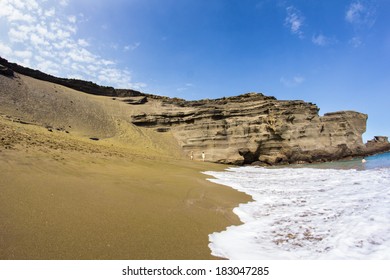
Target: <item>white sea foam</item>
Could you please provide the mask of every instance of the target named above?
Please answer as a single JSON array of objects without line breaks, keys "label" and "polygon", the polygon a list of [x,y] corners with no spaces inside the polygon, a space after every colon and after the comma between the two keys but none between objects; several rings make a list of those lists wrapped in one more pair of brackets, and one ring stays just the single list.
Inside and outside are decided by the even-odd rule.
[{"label": "white sea foam", "polygon": [[357,171],[351,170],[296,168],[269,169],[256,167],[229,168],[226,172],[204,172],[215,177],[209,181],[226,185],[251,195],[255,201],[239,205],[234,211],[242,219],[243,225],[227,227],[226,231],[209,234],[210,246],[213,255],[230,259],[390,259],[390,168]]}]

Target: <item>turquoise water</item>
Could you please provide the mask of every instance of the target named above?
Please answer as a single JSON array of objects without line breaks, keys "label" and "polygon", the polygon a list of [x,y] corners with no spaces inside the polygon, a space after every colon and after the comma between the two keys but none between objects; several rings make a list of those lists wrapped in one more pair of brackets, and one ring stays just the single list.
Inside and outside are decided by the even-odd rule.
[{"label": "turquoise water", "polygon": [[316,164],[300,165],[292,165],[288,167],[310,168],[331,169],[348,169],[365,170],[381,168],[390,168],[390,152],[386,153],[380,154],[373,156],[367,157],[365,158],[366,162],[362,162],[362,158],[357,158],[349,160],[344,160],[332,162],[320,163]]},{"label": "turquoise water", "polygon": [[390,168],[390,152],[386,153],[380,154],[373,156],[369,157],[366,159],[367,161],[365,164],[365,168],[367,169],[386,168]]}]

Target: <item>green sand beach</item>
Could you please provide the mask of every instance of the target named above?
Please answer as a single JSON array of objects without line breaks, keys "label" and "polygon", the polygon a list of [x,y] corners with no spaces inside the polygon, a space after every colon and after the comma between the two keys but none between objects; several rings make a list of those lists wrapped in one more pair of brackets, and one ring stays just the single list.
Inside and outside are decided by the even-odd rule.
[{"label": "green sand beach", "polygon": [[41,127],[13,122],[4,118],[0,118],[1,143],[0,148],[0,259],[213,259],[208,248],[208,234],[222,230],[229,225],[239,223],[238,219],[231,211],[237,204],[250,200],[248,196],[226,187],[210,183],[201,172],[207,170],[222,170],[224,166],[194,161],[181,157],[156,156],[152,149],[144,149],[142,156],[133,151],[142,147],[127,148],[113,142],[94,141],[69,135],[62,132],[50,132]]}]

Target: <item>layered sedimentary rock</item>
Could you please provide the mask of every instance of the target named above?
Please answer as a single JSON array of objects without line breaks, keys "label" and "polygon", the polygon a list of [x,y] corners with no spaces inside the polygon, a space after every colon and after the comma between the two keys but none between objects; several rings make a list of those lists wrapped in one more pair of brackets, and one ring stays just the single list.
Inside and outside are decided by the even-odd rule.
[{"label": "layered sedimentary rock", "polygon": [[364,155],[372,155],[386,151],[390,151],[390,144],[387,136],[374,136],[374,138],[373,139],[368,141],[365,146]]},{"label": "layered sedimentary rock", "polygon": [[[170,131],[188,156],[192,155],[201,161],[203,152],[207,161],[240,164],[244,163],[277,164],[335,160],[352,156],[363,156],[390,150],[390,145],[386,137],[380,136],[364,145],[362,141],[362,135],[366,129],[367,115],[351,111],[342,111],[318,116],[319,108],[314,104],[302,101],[282,101],[262,94],[252,93],[239,96],[212,100],[188,101],[143,93],[129,89],[115,89],[111,87],[103,87],[87,81],[59,78],[9,62],[0,57],[0,74],[13,79],[14,71],[37,79],[62,85],[91,94],[107,96],[131,106],[128,111],[128,117],[134,125],[149,128],[161,133]],[[52,95],[45,91],[32,89],[38,99],[30,104],[23,105],[24,96],[32,97],[28,94],[30,85],[25,85],[18,81],[18,86],[11,91],[6,88],[9,81],[3,85],[3,91],[8,93],[2,102],[20,113],[28,114],[36,119],[37,114],[45,110],[51,110],[44,116],[56,120],[51,109],[56,100],[57,88]],[[98,136],[107,137],[114,134],[112,118],[105,118],[106,114],[97,114],[86,109],[88,120],[100,118],[98,128],[102,133]],[[73,100],[68,96],[64,106],[60,106],[61,110],[67,112],[59,115],[70,115],[69,119],[76,119],[74,126],[85,121],[69,112],[73,110]],[[19,101],[15,102],[19,95]]]},{"label": "layered sedimentary rock", "polygon": [[187,154],[193,154],[199,160],[203,151],[207,160],[215,162],[240,164],[245,163],[260,163],[271,164],[320,161],[338,159],[350,156],[364,154],[365,148],[362,141],[362,135],[366,129],[367,115],[351,111],[345,111],[326,114],[322,117],[318,116],[319,108],[314,104],[302,101],[282,101],[256,93],[251,93],[238,96],[213,100],[187,101],[170,99],[161,101],[161,108],[158,113],[145,113],[132,116],[132,123],[138,126],[153,128],[160,132],[172,131],[179,143]]}]

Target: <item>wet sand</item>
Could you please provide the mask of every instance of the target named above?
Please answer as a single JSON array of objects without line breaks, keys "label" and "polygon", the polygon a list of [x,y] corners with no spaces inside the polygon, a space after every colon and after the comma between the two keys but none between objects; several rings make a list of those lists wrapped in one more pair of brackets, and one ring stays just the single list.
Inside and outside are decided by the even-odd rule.
[{"label": "wet sand", "polygon": [[223,170],[225,166],[207,163],[191,161],[185,158],[157,155],[151,148],[138,146],[134,148],[122,146],[113,140],[95,141],[70,135],[62,131],[49,132],[44,128],[32,125],[16,123],[0,117],[0,259],[213,259],[208,248],[208,234],[222,230],[232,224],[238,224],[240,220],[231,212],[235,206],[250,199],[247,195],[240,193],[229,188],[208,182],[201,171],[212,170]]}]

